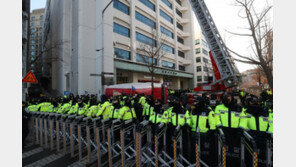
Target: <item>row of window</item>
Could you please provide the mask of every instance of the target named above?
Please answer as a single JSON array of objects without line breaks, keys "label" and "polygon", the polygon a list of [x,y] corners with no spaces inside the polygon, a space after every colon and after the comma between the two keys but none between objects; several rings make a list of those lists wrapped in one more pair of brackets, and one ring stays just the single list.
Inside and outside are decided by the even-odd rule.
[{"label": "row of window", "polygon": [[[202,76],[197,76],[197,82],[201,82],[202,80]],[[204,76],[204,81],[208,81],[209,77],[208,79],[208,76]]]},{"label": "row of window", "polygon": [[[196,62],[198,62],[196,63],[201,62],[201,57],[196,57]],[[208,63],[209,61],[207,58],[203,57],[203,62]]]},{"label": "row of window", "polygon": [[[204,72],[208,72],[209,70],[210,69],[206,66],[203,66],[203,70]],[[196,68],[196,72],[200,72],[201,70],[201,66],[197,66]]]},{"label": "row of window", "polygon": [[[114,48],[114,55],[117,59],[118,58],[126,60],[131,60],[131,53],[132,52],[117,48]],[[136,56],[136,61],[142,63],[147,64],[151,64],[152,62],[152,58],[147,56],[143,55],[137,53]],[[170,62],[163,60],[162,61],[162,67],[171,68],[171,69],[175,69],[175,63]],[[179,65],[179,70],[181,71],[185,71],[185,66]],[[157,64],[157,62],[155,58],[153,58],[153,62],[156,66]]]},{"label": "row of window", "polygon": [[[202,52],[206,55],[208,55],[208,51],[206,49],[202,48]],[[200,52],[200,48],[196,48],[195,51],[196,54],[199,54]]]},{"label": "row of window", "polygon": [[171,32],[171,31],[167,29],[162,26],[160,26],[160,29],[162,33],[172,38],[173,40],[174,36],[173,32]]},{"label": "row of window", "polygon": [[172,3],[171,3],[167,0],[162,0],[162,2],[166,4],[168,7],[172,9]]},{"label": "row of window", "polygon": [[[136,11],[136,19],[142,22],[151,27],[155,28],[156,26],[155,22],[148,18]],[[128,15],[130,14],[130,8],[126,5],[117,0],[114,0],[113,6],[117,9]],[[160,15],[165,19],[171,23],[173,24],[174,22],[173,18],[160,9]],[[148,0],[138,0],[148,7],[154,11],[155,11],[155,5]],[[183,31],[183,26],[179,23],[177,21],[177,27],[181,30]],[[182,13],[178,10],[176,9],[177,14],[182,17]],[[162,1],[166,1],[169,3],[171,3],[167,1],[168,0],[164,0]],[[164,3],[168,4],[166,2]]]},{"label": "row of window", "polygon": [[[32,16],[31,19],[33,22],[35,20],[35,16]],[[43,15],[42,16],[41,14],[40,19],[43,19]]]}]

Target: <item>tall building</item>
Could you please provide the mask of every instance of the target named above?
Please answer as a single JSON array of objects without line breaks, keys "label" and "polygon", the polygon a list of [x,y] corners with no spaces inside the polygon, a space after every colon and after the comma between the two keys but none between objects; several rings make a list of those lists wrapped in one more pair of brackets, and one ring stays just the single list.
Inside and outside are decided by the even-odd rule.
[{"label": "tall building", "polygon": [[[181,89],[192,88],[196,85],[194,80],[196,67],[195,60],[195,37],[190,34],[195,34],[194,30],[193,19],[196,19],[187,0],[134,0],[130,1],[124,0],[95,0],[91,1],[75,0],[48,0],[45,11],[45,20],[43,41],[46,47],[52,47],[53,49],[43,55],[43,61],[44,65],[43,74],[51,79],[51,88],[59,93],[66,91],[70,91],[75,94],[82,94],[86,91],[89,93],[101,93],[107,85],[114,84],[132,82],[151,82],[151,76],[146,62],[157,62],[154,81],[167,84],[169,88],[176,89]],[[162,54],[160,59],[156,61],[151,58],[150,54],[142,49],[147,46],[155,49],[160,48]]]},{"label": "tall building", "polygon": [[[200,28],[197,28],[196,27],[195,35],[195,43],[194,41],[195,47],[194,56],[195,60],[194,61],[195,66],[194,75],[194,83],[195,87],[198,86],[202,85],[211,81],[213,81],[213,70],[211,60],[209,54],[209,47],[202,32]],[[198,27],[197,21],[194,24],[196,25],[194,26]]]},{"label": "tall building", "polygon": [[41,74],[41,68],[42,68],[41,64],[41,60],[42,40],[42,28],[44,21],[44,13],[45,9],[43,8],[41,9],[36,9],[31,12],[30,17],[30,30],[29,53],[28,60],[30,67],[29,65],[29,69],[31,69],[38,78]]},{"label": "tall building", "polygon": [[[27,72],[27,62],[28,52],[29,34],[29,26],[30,8],[30,0],[22,0],[22,74],[23,78],[26,74]],[[22,98],[23,102],[25,100],[26,86],[27,86],[26,83],[22,83]]]}]

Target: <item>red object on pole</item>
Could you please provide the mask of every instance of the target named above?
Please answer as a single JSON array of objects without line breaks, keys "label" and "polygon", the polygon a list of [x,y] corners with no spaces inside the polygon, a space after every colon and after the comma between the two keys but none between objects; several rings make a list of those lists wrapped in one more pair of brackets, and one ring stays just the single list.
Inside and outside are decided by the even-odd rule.
[{"label": "red object on pole", "polygon": [[22,82],[33,83],[37,84],[38,82],[38,81],[31,70],[30,70],[22,80]]}]

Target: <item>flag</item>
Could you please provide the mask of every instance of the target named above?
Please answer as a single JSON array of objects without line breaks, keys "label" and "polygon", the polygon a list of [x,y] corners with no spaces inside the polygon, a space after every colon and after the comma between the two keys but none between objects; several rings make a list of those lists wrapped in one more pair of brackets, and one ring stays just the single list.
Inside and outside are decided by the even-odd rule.
[{"label": "flag", "polygon": [[136,89],[133,85],[131,89],[133,90],[137,90]]}]

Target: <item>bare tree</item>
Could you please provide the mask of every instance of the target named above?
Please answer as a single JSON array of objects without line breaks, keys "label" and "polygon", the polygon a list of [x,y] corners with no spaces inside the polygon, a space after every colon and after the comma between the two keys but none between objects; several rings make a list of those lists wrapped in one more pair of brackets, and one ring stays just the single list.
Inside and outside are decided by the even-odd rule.
[{"label": "bare tree", "polygon": [[251,42],[250,48],[252,49],[252,53],[249,55],[243,55],[228,48],[227,47],[228,51],[239,57],[234,59],[240,62],[254,65],[259,66],[264,73],[268,81],[270,88],[273,88],[273,75],[272,71],[273,51],[273,32],[271,24],[268,15],[272,8],[273,7],[266,2],[265,6],[262,10],[258,11],[258,7],[254,4],[255,0],[236,0],[236,6],[241,7],[241,11],[238,14],[240,18],[247,20],[248,25],[247,29],[246,27],[247,33],[242,33],[228,32],[234,35],[250,38]]},{"label": "bare tree", "polygon": [[153,40],[147,40],[139,42],[138,41],[138,45],[135,51],[139,55],[143,62],[147,65],[149,72],[151,76],[151,80],[152,94],[153,96],[154,90],[154,79],[158,64],[160,64],[160,59],[167,53],[163,50],[163,46],[165,39],[166,41],[166,37],[161,34],[158,34],[156,30],[154,29],[152,29],[150,38]]}]

